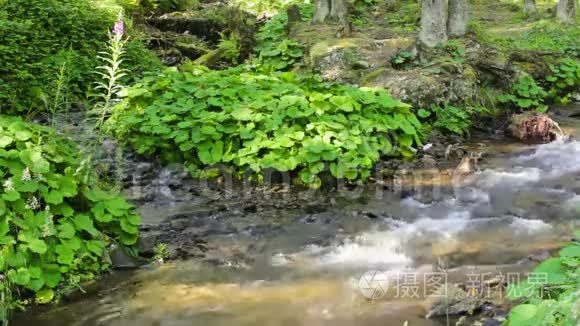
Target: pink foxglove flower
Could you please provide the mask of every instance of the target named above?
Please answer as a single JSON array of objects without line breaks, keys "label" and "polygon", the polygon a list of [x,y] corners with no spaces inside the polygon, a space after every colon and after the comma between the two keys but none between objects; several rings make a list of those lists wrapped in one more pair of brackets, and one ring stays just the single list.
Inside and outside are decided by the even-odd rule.
[{"label": "pink foxglove flower", "polygon": [[125,26],[123,21],[121,20],[116,22],[113,28],[113,32],[116,36],[121,37],[124,35],[125,30]]}]

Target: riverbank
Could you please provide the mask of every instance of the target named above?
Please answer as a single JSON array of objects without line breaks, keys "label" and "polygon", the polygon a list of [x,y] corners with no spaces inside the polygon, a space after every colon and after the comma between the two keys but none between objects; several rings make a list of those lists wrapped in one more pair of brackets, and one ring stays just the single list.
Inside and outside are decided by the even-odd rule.
[{"label": "riverbank", "polygon": [[[287,319],[297,323],[320,322],[373,325],[386,319],[422,325],[445,325],[445,318],[423,319],[434,307],[427,297],[400,298],[394,286],[381,300],[368,300],[360,290],[359,279],[366,271],[375,270],[405,273],[417,276],[417,284],[406,285],[424,290],[424,274],[442,270],[448,272],[449,282],[467,289],[476,275],[485,275],[486,281],[502,286],[496,277],[519,272],[521,277],[540,261],[553,254],[571,238],[571,231],[577,218],[574,204],[578,187],[576,152],[578,145],[574,141],[535,146],[525,146],[503,141],[486,141],[488,151],[480,165],[480,171],[465,177],[457,190],[452,192],[425,182],[426,188],[409,187],[409,192],[396,194],[386,190],[380,197],[369,191],[356,195],[334,191],[304,192],[271,188],[269,192],[254,192],[245,196],[239,191],[205,193],[222,197],[207,197],[184,179],[174,177],[166,183],[148,180],[160,190],[138,206],[145,222],[141,237],[168,244],[169,260],[182,260],[158,266],[154,264],[136,271],[116,273],[88,295],[72,298],[59,308],[15,317],[15,325],[38,322],[48,325],[70,319],[71,325],[131,324],[152,325],[156,322],[180,322],[193,318],[217,325],[222,322],[250,325],[257,319],[275,324]],[[485,310],[483,315],[500,323],[509,308],[495,299],[470,302]],[[567,130],[577,130],[577,118],[558,119]],[[421,195],[440,189],[439,197]],[[152,172],[151,177],[166,175]]]}]

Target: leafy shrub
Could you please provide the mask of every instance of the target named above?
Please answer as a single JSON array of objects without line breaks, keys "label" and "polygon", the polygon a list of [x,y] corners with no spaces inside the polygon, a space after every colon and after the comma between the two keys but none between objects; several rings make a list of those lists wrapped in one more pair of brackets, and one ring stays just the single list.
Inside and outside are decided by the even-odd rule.
[{"label": "leafy shrub", "polygon": [[248,73],[238,68],[222,71],[199,71],[195,73],[180,73],[169,71],[161,75],[148,77],[128,91],[128,98],[119,105],[109,122],[112,132],[142,154],[163,156],[168,153],[172,156],[165,160],[181,162],[195,175],[204,167],[219,164],[227,165],[240,173],[250,169],[256,172],[271,168],[280,171],[293,171],[298,173],[303,183],[315,187],[320,185],[319,173],[328,168],[334,177],[352,180],[367,178],[373,165],[383,155],[414,155],[413,144],[419,141],[417,130],[421,125],[407,105],[394,99],[384,90],[351,87],[343,85],[326,84],[312,78],[300,78],[291,73],[261,74]]},{"label": "leafy shrub", "polygon": [[452,40],[447,42],[447,43],[443,45],[444,50],[452,57],[454,61],[460,63],[464,62],[465,58],[465,52],[466,54],[465,47],[459,41],[455,40]]},{"label": "leafy shrub", "polygon": [[565,59],[555,65],[551,65],[550,68],[553,74],[547,77],[546,78],[547,86],[550,96],[560,101],[566,101],[566,97],[573,92],[579,89],[580,85],[580,60]]},{"label": "leafy shrub", "polygon": [[229,36],[221,35],[221,39],[218,45],[218,49],[222,50],[222,57],[232,63],[237,64],[241,53],[240,48],[240,42],[239,38],[236,34],[232,33]]},{"label": "leafy shrub", "polygon": [[527,326],[542,325],[567,326],[578,325],[580,321],[578,306],[580,299],[580,241],[580,232],[576,232],[576,240],[568,246],[561,250],[559,257],[550,258],[536,267],[533,272],[538,275],[547,275],[547,283],[541,284],[527,280],[516,284],[510,284],[507,291],[509,299],[514,300],[525,298],[528,302],[517,306],[511,310],[508,319],[504,325],[511,326]]},{"label": "leafy shrub", "polygon": [[528,75],[522,75],[512,87],[511,93],[502,95],[498,97],[499,101],[510,105],[517,110],[535,110],[541,112],[545,112],[548,107],[543,103],[548,94],[542,87],[538,85],[532,77]]},{"label": "leafy shrub", "polygon": [[406,51],[400,51],[391,57],[391,65],[395,68],[400,69],[408,67],[411,65],[415,56],[412,52]]},{"label": "leafy shrub", "polygon": [[[296,41],[288,38],[285,28],[288,17],[286,12],[281,12],[275,16],[262,27],[256,35],[257,46],[254,49],[258,57],[258,61],[262,71],[281,71],[291,69],[293,66],[301,61],[304,55],[304,51],[301,45]],[[302,4],[300,7],[303,20],[308,20],[312,18],[313,14],[313,7],[307,4]]]},{"label": "leafy shrub", "polygon": [[439,106],[432,105],[430,110],[424,109],[420,109],[417,114],[421,119],[434,118],[432,125],[435,128],[455,134],[460,135],[464,135],[469,134],[473,121],[473,116],[483,114],[490,112],[486,109],[481,107],[472,107],[470,106],[463,108],[456,107],[451,105]]},{"label": "leafy shrub", "polygon": [[5,292],[9,284],[13,285],[22,298],[34,297],[36,303],[46,303],[53,300],[61,287],[74,286],[93,278],[108,267],[104,254],[108,244],[114,241],[129,246],[136,243],[140,217],[133,212],[133,207],[120,197],[107,193],[86,180],[77,150],[73,144],[58,137],[52,129],[26,123],[18,118],[0,116],[0,175],[3,182],[0,188],[0,273],[6,276],[8,283],[0,284],[0,292]]},{"label": "leafy shrub", "polygon": [[[0,3],[0,63],[0,112],[5,114],[10,112],[21,114],[44,107],[42,98],[51,96],[49,88],[54,82],[62,66],[66,63],[66,78],[70,86],[66,88],[73,98],[85,98],[94,80],[98,77],[92,72],[99,64],[96,58],[99,50],[103,48],[107,38],[107,34],[117,17],[119,7],[106,7],[103,2],[112,6],[111,1],[97,2],[85,0],[11,0]],[[157,66],[144,67],[145,64],[159,64],[151,53],[139,41],[131,41],[127,48],[127,68],[137,67],[131,77],[137,76],[140,71],[152,69]]]}]

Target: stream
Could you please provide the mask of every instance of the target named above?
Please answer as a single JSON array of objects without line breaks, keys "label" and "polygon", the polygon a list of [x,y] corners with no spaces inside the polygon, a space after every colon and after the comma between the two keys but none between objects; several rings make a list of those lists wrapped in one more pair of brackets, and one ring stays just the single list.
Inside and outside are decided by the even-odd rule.
[{"label": "stream", "polygon": [[[81,295],[66,299],[58,306],[39,308],[15,315],[12,325],[81,326],[177,326],[186,325],[229,326],[262,325],[275,326],[298,325],[405,325],[432,326],[449,324],[445,317],[425,319],[428,309],[428,275],[444,270],[448,283],[463,283],[472,275],[494,276],[524,273],[571,238],[572,230],[580,225],[577,209],[580,205],[580,141],[572,139],[536,146],[516,144],[506,140],[475,140],[472,148],[485,148],[486,155],[476,173],[456,177],[451,186],[449,175],[432,173],[407,182],[412,191],[397,192],[366,190],[354,195],[354,191],[307,194],[298,199],[282,190],[258,202],[239,196],[205,199],[198,193],[171,185],[172,172],[163,170],[155,175],[155,196],[138,204],[147,229],[163,224],[174,229],[166,238],[181,238],[185,247],[189,234],[203,241],[202,251],[197,245],[187,253],[188,259],[158,265],[154,264],[135,270],[117,271]],[[557,119],[564,130],[573,136],[580,136],[580,119],[561,116]],[[377,277],[370,286],[366,276]],[[281,199],[292,204],[278,205]],[[406,287],[401,291],[402,274]],[[382,292],[375,292],[379,285]]]}]

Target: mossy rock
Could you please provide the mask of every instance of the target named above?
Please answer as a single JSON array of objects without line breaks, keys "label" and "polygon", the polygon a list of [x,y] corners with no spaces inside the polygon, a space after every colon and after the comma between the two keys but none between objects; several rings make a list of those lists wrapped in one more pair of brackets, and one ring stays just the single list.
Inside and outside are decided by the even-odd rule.
[{"label": "mossy rock", "polygon": [[493,48],[475,44],[466,49],[466,62],[477,71],[480,83],[491,85],[501,88],[508,88],[513,82],[517,75],[516,71],[511,62],[507,53],[498,50]]},{"label": "mossy rock", "polygon": [[[456,103],[469,101],[475,97],[477,86],[477,73],[473,68],[468,65],[460,65],[456,64],[451,66],[445,65],[434,65],[427,69],[418,68],[409,70],[397,70],[385,68],[375,70],[366,75],[362,80],[364,86],[385,88],[395,97],[413,105],[415,108],[422,108],[427,107],[432,104]],[[447,71],[452,67],[455,71],[453,72]]]},{"label": "mossy rock", "polygon": [[308,48],[307,64],[315,71],[321,74],[324,79],[330,81],[338,81],[356,83],[360,83],[363,76],[368,75],[369,69],[375,70],[381,68],[391,68],[390,59],[400,51],[416,52],[415,46],[416,40],[409,38],[400,38],[381,40],[375,40],[368,38],[356,38],[332,38],[320,41],[313,44]]},{"label": "mossy rock", "polygon": [[542,79],[552,74],[549,64],[548,57],[553,59],[553,55],[546,56],[539,52],[536,51],[518,50],[511,53],[509,58],[513,65],[522,71],[527,73],[537,80]]}]

